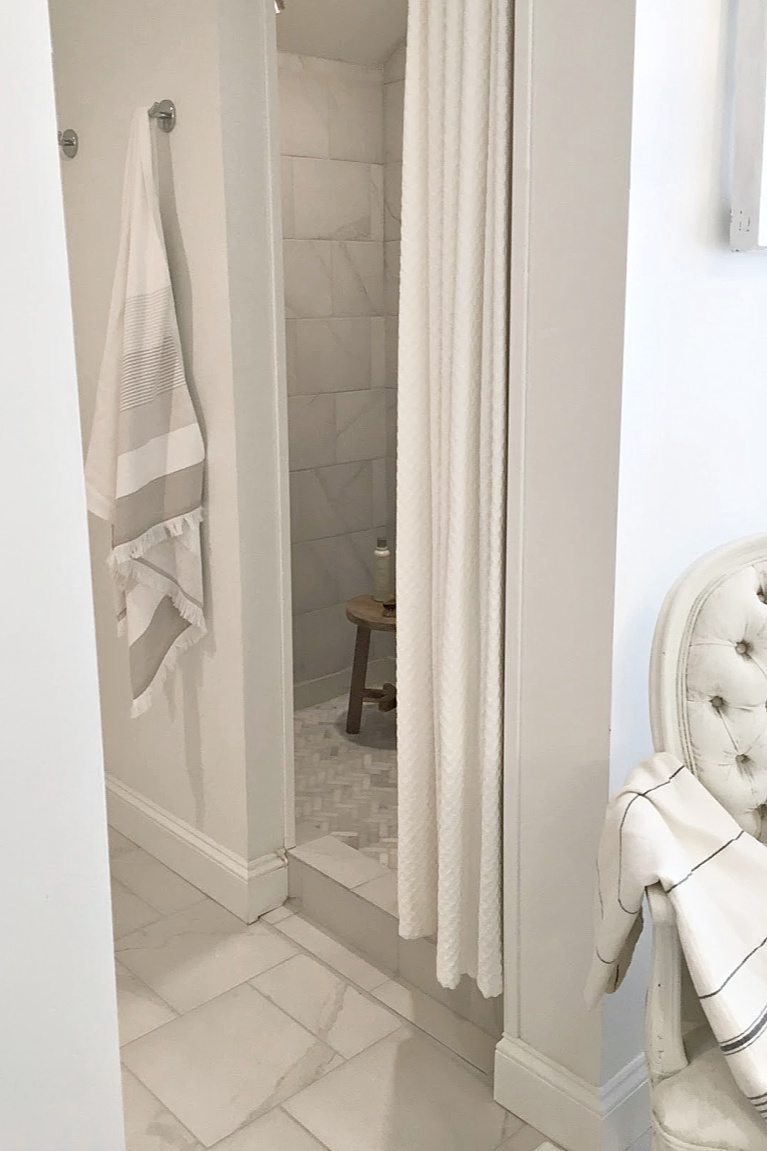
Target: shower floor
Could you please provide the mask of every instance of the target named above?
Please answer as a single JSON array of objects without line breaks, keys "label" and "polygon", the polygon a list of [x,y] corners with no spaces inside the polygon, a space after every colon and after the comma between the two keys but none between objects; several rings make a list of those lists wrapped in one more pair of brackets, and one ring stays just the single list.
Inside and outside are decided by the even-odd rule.
[{"label": "shower floor", "polygon": [[375,705],[365,704],[361,732],[357,735],[346,734],[345,726],[348,697],[346,695],[295,712],[295,791],[297,838],[299,845],[329,834],[393,870],[397,868],[397,787],[396,712],[381,713]]}]

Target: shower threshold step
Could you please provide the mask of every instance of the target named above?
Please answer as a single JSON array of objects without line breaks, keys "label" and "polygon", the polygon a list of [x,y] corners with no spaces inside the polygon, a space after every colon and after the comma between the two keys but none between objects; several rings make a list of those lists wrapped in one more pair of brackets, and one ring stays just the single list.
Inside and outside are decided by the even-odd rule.
[{"label": "shower threshold step", "polygon": [[436,947],[433,939],[404,940],[400,938],[397,908],[397,874],[333,835],[325,835],[289,850],[289,895],[305,916],[352,947],[380,968],[406,981],[497,1039],[502,1033],[502,999],[485,1000],[472,979],[465,977],[455,990],[444,989],[436,980]]}]

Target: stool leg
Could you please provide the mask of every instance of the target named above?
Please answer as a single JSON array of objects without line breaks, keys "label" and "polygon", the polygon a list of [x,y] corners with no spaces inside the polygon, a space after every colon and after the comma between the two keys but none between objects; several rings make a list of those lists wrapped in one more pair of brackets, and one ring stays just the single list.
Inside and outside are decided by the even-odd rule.
[{"label": "stool leg", "polygon": [[350,689],[346,729],[347,733],[356,734],[360,732],[362,709],[365,694],[365,689],[371,633],[369,628],[358,626],[355,647]]}]

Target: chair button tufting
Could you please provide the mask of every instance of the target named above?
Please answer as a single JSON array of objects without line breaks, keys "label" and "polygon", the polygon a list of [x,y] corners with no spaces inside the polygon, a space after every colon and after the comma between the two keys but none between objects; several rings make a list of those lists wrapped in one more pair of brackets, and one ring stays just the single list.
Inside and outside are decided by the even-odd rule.
[{"label": "chair button tufting", "polygon": [[748,654],[750,649],[750,645],[745,641],[741,641],[737,643],[735,649],[738,654],[744,655]]},{"label": "chair button tufting", "polygon": [[714,696],[711,700],[711,706],[718,710],[722,708],[724,703],[722,697],[718,696]]},{"label": "chair button tufting", "polygon": [[743,753],[736,755],[735,759],[738,764],[742,765],[748,762],[748,756]]}]

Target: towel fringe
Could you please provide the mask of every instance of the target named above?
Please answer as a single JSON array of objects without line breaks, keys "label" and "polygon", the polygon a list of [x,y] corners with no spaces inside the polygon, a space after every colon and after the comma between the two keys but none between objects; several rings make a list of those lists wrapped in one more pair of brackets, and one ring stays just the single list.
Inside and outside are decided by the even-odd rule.
[{"label": "towel fringe", "polygon": [[187,530],[200,524],[204,517],[203,507],[153,526],[136,539],[116,546],[112,550],[107,560],[107,565],[113,573],[127,560],[139,558],[152,548],[168,539],[180,536]]},{"label": "towel fringe", "polygon": [[198,629],[197,636],[206,634],[206,627],[203,609],[198,604],[188,598],[173,580],[154,570],[132,560],[126,560],[113,569],[113,577],[118,588],[123,591],[128,591],[131,585],[139,584],[152,587],[170,597],[174,607],[184,619]]}]

